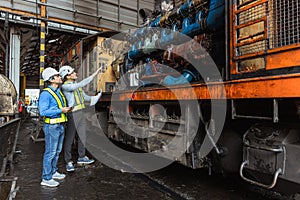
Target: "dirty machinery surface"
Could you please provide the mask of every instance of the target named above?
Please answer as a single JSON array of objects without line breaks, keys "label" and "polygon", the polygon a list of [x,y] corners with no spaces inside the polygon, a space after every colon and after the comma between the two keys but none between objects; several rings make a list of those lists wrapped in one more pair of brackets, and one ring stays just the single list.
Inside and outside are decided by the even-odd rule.
[{"label": "dirty machinery surface", "polygon": [[16,118],[17,112],[17,93],[15,87],[11,81],[5,76],[0,74],[0,145],[0,171],[0,199],[11,199],[15,197],[17,188],[17,178],[14,174],[14,155],[16,152],[17,139],[18,139],[20,123],[20,118]]}]

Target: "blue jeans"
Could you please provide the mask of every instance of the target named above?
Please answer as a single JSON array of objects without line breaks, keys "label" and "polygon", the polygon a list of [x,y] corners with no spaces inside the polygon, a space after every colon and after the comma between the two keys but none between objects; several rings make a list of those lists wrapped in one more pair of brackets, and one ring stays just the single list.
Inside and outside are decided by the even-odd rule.
[{"label": "blue jeans", "polygon": [[57,171],[57,164],[59,157],[59,155],[62,150],[63,143],[64,137],[64,126],[61,124],[47,124],[45,123],[43,128],[45,135],[45,150],[43,160],[43,166],[42,177],[44,180],[48,180],[52,179],[52,175]]}]

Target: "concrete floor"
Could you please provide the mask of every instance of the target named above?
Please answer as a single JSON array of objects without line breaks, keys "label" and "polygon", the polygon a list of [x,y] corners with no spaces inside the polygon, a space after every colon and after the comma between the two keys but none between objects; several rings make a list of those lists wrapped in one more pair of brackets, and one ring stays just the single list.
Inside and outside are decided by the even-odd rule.
[{"label": "concrete floor", "polygon": [[17,192],[16,199],[44,200],[77,199],[83,200],[86,199],[139,199],[170,199],[169,197],[151,187],[140,179],[132,174],[127,173],[123,173],[107,167],[96,161],[94,164],[82,167],[76,166],[75,172],[71,173],[66,172],[62,153],[59,162],[59,171],[67,174],[67,176],[64,180],[60,181],[60,186],[56,188],[51,188],[40,186],[42,167],[42,159],[44,148],[44,142],[40,142],[34,143],[30,138],[30,131],[33,125],[29,122],[26,122],[21,126],[17,148],[22,153],[15,155],[15,174],[18,178],[17,184],[19,187],[19,191]]},{"label": "concrete floor", "polygon": [[61,154],[58,167],[60,171],[67,174],[66,178],[60,182],[60,186],[56,188],[51,188],[40,186],[42,167],[42,160],[44,149],[44,142],[40,142],[34,143],[29,136],[33,125],[29,120],[21,126],[17,148],[22,153],[15,155],[15,174],[18,178],[17,185],[19,188],[15,199],[24,200],[70,200],[77,199],[84,200],[99,199],[103,200],[126,199],[137,199],[141,200],[148,199],[187,199],[192,200],[197,199],[206,200],[210,199],[217,200],[286,200],[286,198],[273,194],[256,191],[256,187],[249,190],[248,185],[243,182],[236,181],[235,179],[224,179],[218,176],[209,176],[206,169],[198,170],[194,170],[182,166],[175,163],[163,169],[146,174],[160,184],[165,186],[178,194],[183,198],[174,197],[163,190],[158,189],[138,175],[117,171],[102,164],[98,161],[91,165],[84,166],[76,166],[75,173],[67,173],[65,169],[65,164],[63,160],[63,154]]}]

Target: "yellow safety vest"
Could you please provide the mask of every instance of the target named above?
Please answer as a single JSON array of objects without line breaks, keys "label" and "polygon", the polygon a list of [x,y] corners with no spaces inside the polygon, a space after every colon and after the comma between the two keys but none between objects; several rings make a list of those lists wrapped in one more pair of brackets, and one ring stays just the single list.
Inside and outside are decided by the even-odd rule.
[{"label": "yellow safety vest", "polygon": [[[77,90],[72,91],[74,92],[74,95],[76,103],[77,104],[73,107],[72,111],[75,111],[85,108],[84,99],[83,95],[82,88],[78,88],[80,94],[78,94]],[[71,84],[72,82],[67,81],[63,84]],[[82,103],[80,100],[81,97]]]},{"label": "yellow safety vest", "polygon": [[[59,118],[53,118],[45,117],[45,123],[50,124],[55,124],[69,121],[67,119],[67,117],[65,113],[61,113],[61,117]],[[55,99],[58,105],[59,106],[57,107],[61,109],[63,107],[62,103],[60,99],[57,95],[53,90],[49,88],[44,88],[46,89],[42,89],[49,92]],[[61,96],[63,100],[64,104],[65,105],[66,105],[66,101],[65,97],[61,91],[59,91],[59,93]]]}]

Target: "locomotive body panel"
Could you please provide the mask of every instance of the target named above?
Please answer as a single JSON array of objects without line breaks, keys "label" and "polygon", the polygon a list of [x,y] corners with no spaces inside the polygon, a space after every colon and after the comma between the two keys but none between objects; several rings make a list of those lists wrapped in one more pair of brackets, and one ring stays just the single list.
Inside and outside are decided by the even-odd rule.
[{"label": "locomotive body panel", "polygon": [[206,84],[202,83],[194,84],[190,85],[170,86],[167,88],[159,87],[161,88],[142,88],[133,90],[115,91],[111,100],[116,101],[159,101],[182,100],[186,100],[197,99],[201,100],[218,99],[248,99],[271,98],[298,98],[300,93],[300,75],[296,74],[289,75],[285,75],[268,77],[252,78],[228,81],[224,82],[211,82]]}]

